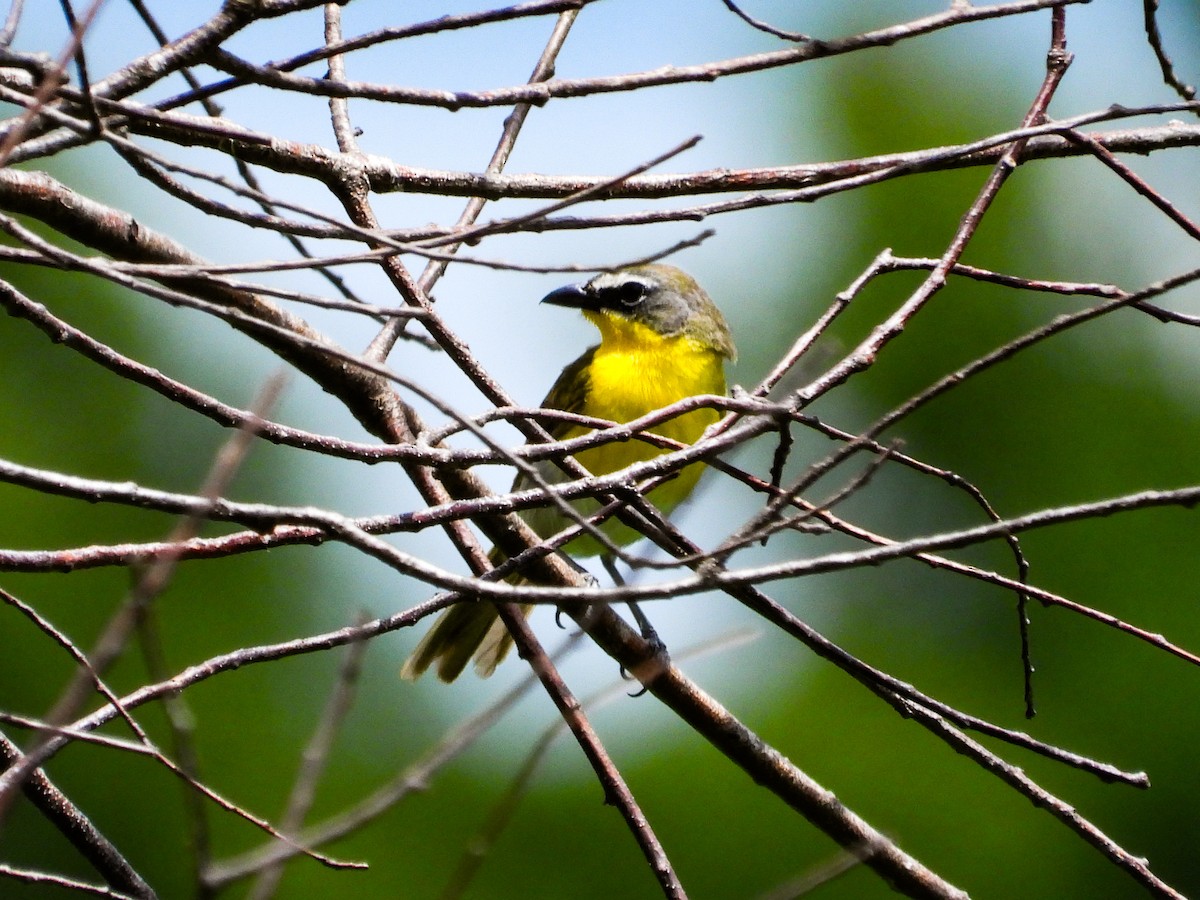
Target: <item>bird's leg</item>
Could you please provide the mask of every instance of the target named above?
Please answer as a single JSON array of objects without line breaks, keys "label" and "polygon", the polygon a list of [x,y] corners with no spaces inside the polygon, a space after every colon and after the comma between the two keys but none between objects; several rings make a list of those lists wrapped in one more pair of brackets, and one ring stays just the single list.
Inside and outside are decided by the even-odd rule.
[{"label": "bird's leg", "polygon": [[[591,588],[599,588],[599,580],[571,557],[566,554],[559,554],[581,577],[585,582],[585,586]],[[562,623],[561,618],[563,611],[561,608],[556,608],[555,617],[556,626],[562,629],[568,627]]]},{"label": "bird's leg", "polygon": [[[648,644],[649,652],[646,663],[657,672],[666,667],[669,660],[666,646],[636,602],[628,600],[627,604],[638,626],[642,637]],[[614,559],[609,554],[601,554],[602,563],[616,585],[624,586],[625,582],[617,567]],[[638,678],[642,683],[642,688],[630,696],[637,698],[648,692],[650,679],[638,674]],[[621,670],[622,677],[633,679],[633,674],[629,672],[622,665]],[[645,668],[645,664],[639,665],[639,669]]]},{"label": "bird's leg", "polygon": [[[647,617],[635,601],[630,600],[626,603],[639,628],[641,636],[650,646],[652,654],[656,656],[666,654],[667,650],[666,646]],[[617,586],[625,586],[625,580],[617,568],[615,560],[611,555],[603,554],[600,561]]]}]

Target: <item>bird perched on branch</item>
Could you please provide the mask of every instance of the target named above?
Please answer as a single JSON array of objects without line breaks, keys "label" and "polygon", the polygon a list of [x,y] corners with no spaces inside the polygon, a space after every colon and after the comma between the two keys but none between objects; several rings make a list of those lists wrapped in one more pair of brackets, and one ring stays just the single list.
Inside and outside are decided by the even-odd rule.
[{"label": "bird perched on branch", "polygon": [[[598,328],[601,340],[562,371],[541,406],[619,423],[628,422],[692,396],[725,393],[724,362],[737,356],[724,316],[691,276],[672,266],[653,263],[601,274],[587,282],[554,290],[541,302],[577,309]],[[438,676],[446,682],[456,679],[473,655],[479,675],[489,676],[513,644],[492,603],[461,602],[445,610],[403,666],[402,676],[413,680],[435,663]],[[578,452],[575,457],[593,475],[606,475],[669,451],[638,439],[612,442]],[[716,410],[704,408],[682,414],[649,429],[654,433],[689,445],[720,417]],[[703,463],[693,463],[647,495],[662,512],[668,512],[689,496],[703,470]],[[559,507],[548,505],[519,513],[538,535],[545,539],[573,524]],[[616,545],[631,543],[641,535],[612,516],[600,529]],[[562,548],[574,557],[596,555],[604,549],[594,537],[583,533]],[[589,433],[592,429],[560,421],[548,429],[560,441]],[[539,474],[552,484],[568,478],[553,462],[537,463]],[[585,516],[599,509],[598,501],[587,497],[572,504]],[[518,474],[512,490],[522,490],[532,486],[527,476]],[[504,555],[493,549],[492,564],[503,562]]]}]

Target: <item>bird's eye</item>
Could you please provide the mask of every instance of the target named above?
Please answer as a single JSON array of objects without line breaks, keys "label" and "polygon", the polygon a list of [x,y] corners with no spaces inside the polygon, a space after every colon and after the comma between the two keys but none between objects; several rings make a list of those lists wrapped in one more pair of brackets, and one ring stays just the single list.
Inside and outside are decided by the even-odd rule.
[{"label": "bird's eye", "polygon": [[613,306],[619,306],[627,308],[634,308],[644,300],[648,290],[645,284],[634,279],[614,286],[608,289],[609,299]]}]

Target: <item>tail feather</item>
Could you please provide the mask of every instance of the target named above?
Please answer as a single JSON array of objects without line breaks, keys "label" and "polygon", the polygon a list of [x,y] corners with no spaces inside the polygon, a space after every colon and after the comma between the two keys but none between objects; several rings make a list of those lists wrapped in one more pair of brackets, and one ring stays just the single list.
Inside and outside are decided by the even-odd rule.
[{"label": "tail feather", "polygon": [[[434,664],[440,680],[447,683],[454,681],[474,656],[476,672],[482,677],[489,677],[515,644],[492,603],[477,600],[456,603],[443,612],[403,665],[400,677],[413,682]],[[496,547],[488,554],[492,565],[497,567],[505,557]],[[531,583],[523,576],[515,572],[506,579],[508,583],[518,585]],[[533,605],[521,605],[521,611],[527,618]]]},{"label": "tail feather", "polygon": [[[474,667],[479,677],[488,677],[493,674],[496,668],[514,646],[514,641],[503,621],[497,618],[491,625],[479,645],[474,655]],[[521,614],[527,617],[533,608],[533,605],[521,605]]]},{"label": "tail feather", "polygon": [[[514,646],[513,639],[491,603],[481,601],[471,602],[458,602],[445,610],[405,662],[401,670],[401,677],[413,682],[433,665],[439,679],[448,683],[454,681],[474,656],[476,672],[482,677],[489,677]],[[521,613],[527,617],[533,605],[521,605]]]},{"label": "tail feather", "polygon": [[[451,682],[459,675],[495,626],[504,629],[493,604],[486,602],[460,602],[444,611],[404,664],[400,676],[407,680],[415,680],[435,663],[438,677],[445,682]],[[505,651],[501,650],[499,655],[491,665],[493,669]]]}]

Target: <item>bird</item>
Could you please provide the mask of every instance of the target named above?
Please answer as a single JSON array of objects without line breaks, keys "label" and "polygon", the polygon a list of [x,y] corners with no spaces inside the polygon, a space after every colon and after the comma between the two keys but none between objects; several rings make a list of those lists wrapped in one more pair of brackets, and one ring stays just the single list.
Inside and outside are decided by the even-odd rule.
[{"label": "bird", "polygon": [[[542,403],[543,408],[561,410],[618,423],[626,423],[691,396],[726,394],[725,363],[736,361],[736,349],[726,320],[713,301],[691,276],[675,266],[651,263],[603,272],[585,282],[558,288],[547,295],[542,303],[579,310],[598,330],[601,340],[564,368]],[[405,662],[401,676],[413,681],[433,665],[441,681],[453,682],[474,656],[476,673],[485,678],[492,673],[513,644],[492,603],[464,601],[447,608]],[[593,475],[607,475],[670,451],[636,439],[611,442],[578,452],[574,458]],[[649,431],[685,444],[692,444],[721,416],[715,409],[704,407],[676,416]],[[668,513],[691,494],[705,466],[694,462],[647,495],[662,513]],[[543,540],[573,524],[559,507],[547,505],[518,513]],[[599,527],[616,546],[628,545],[643,535],[612,516]],[[584,532],[560,548],[570,557],[592,556],[605,552],[600,542]],[[594,429],[559,420],[547,429],[557,441],[589,434]],[[550,460],[536,463],[539,475],[550,484],[569,478]],[[601,506],[593,497],[572,501],[581,515],[589,515]],[[527,476],[518,473],[513,485],[514,492],[533,486]],[[494,548],[489,559],[496,566],[506,557]],[[530,583],[526,577],[514,573],[510,582]]]}]

